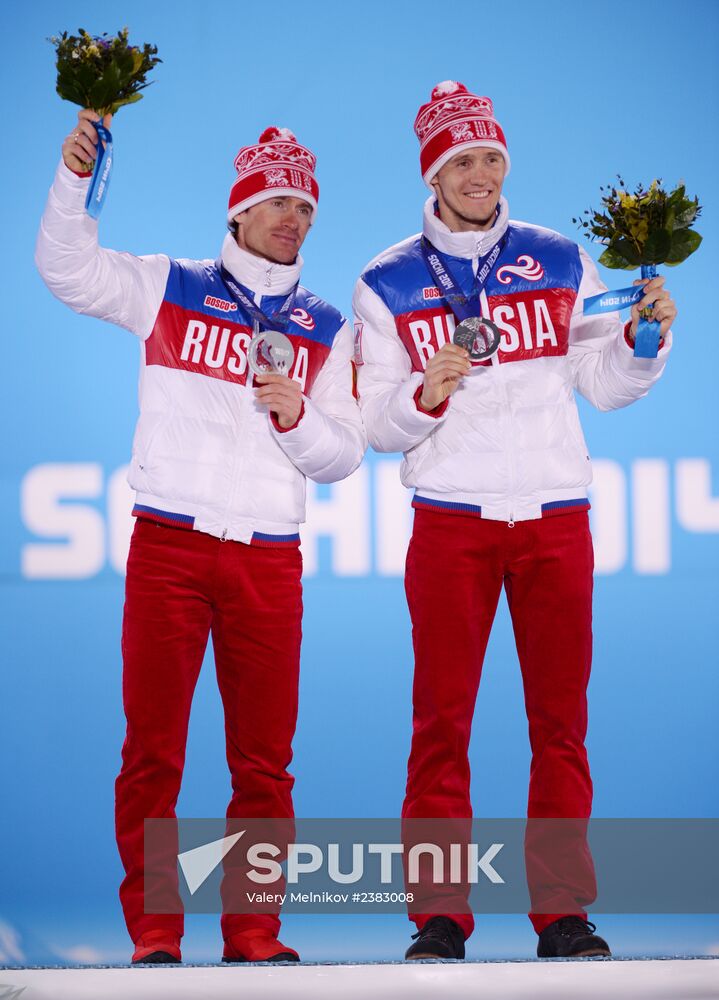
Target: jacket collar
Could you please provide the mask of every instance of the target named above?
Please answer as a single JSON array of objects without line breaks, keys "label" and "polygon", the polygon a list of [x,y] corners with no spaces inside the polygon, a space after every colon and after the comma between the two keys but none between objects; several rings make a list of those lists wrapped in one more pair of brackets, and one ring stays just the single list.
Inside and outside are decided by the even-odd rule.
[{"label": "jacket collar", "polygon": [[452,232],[435,212],[435,199],[432,194],[424,204],[423,233],[437,249],[452,256],[464,258],[477,258],[486,255],[502,237],[507,229],[509,212],[507,200],[501,195],[499,203],[499,212],[495,222],[490,230],[484,231]]},{"label": "jacket collar", "polygon": [[256,256],[239,247],[231,233],[227,233],[224,239],[221,252],[221,260],[234,279],[250,290],[263,296],[275,296],[287,293],[298,283],[303,264],[303,258],[298,254],[294,264],[288,265],[279,264],[262,257]]}]

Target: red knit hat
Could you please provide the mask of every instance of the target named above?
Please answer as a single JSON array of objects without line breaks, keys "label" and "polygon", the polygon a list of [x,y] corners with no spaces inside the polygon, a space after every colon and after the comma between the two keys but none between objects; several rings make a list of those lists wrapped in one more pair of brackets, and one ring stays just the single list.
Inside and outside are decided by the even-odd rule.
[{"label": "red knit hat", "polygon": [[312,222],[315,216],[319,194],[319,188],[314,174],[316,158],[307,148],[299,144],[293,133],[285,128],[269,127],[262,134],[257,145],[243,147],[236,156],[234,163],[238,176],[231,190],[228,205],[228,222],[232,220],[237,214],[266,199],[281,196],[289,196],[303,199],[312,206]]},{"label": "red knit hat", "polygon": [[444,81],[433,88],[430,101],[421,107],[415,120],[414,129],[420,143],[420,164],[424,181],[428,185],[444,163],[463,149],[480,146],[486,146],[498,149],[503,155],[506,165],[505,177],[509,172],[511,164],[503,131],[493,116],[493,105],[490,99],[469,93],[463,84],[453,81]]}]

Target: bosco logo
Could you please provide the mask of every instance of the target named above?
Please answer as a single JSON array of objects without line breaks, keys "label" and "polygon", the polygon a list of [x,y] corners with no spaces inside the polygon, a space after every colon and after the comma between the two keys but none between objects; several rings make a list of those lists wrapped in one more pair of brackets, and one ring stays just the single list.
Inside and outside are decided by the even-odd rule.
[{"label": "bosco logo", "polygon": [[204,305],[223,312],[237,311],[237,304],[208,294],[204,298]]}]

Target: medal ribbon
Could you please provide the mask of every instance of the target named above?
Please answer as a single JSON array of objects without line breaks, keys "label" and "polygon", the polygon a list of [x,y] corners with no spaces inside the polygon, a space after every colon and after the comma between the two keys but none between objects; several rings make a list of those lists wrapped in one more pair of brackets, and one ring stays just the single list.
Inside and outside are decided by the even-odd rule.
[{"label": "medal ribbon", "polygon": [[[643,286],[633,286],[615,291],[609,291],[584,299],[583,314],[588,315],[617,311],[630,307],[641,299],[643,295]],[[634,357],[656,358],[658,353],[660,336],[660,323],[642,316],[637,327],[635,338]],[[641,278],[646,279],[656,278],[657,273],[655,265],[641,265]]]},{"label": "medal ribbon", "polygon": [[219,259],[215,263],[223,281],[233,297],[249,314],[255,324],[263,326],[271,330],[279,327],[282,330],[286,329],[293,309],[299,283],[292,288],[279,311],[273,317],[268,317],[242,290],[237,284]]},{"label": "medal ribbon", "polygon": [[111,132],[100,121],[92,123],[99,135],[98,150],[94,168],[86,198],[85,207],[88,213],[92,218],[97,219],[103,207],[107,192],[111,175],[113,163],[113,141]]},{"label": "medal ribbon", "polygon": [[463,293],[452,273],[446,256],[434,246],[424,235],[421,239],[421,248],[425,262],[436,286],[460,322],[481,315],[479,300],[488,279],[496,264],[506,244],[509,234],[508,228],[488,254],[484,256],[475,276],[472,292],[469,298]]},{"label": "medal ribbon", "polygon": [[[650,318],[646,318],[642,315],[638,324],[635,337],[634,356],[645,358],[656,358],[659,350],[660,332],[660,323]],[[641,265],[641,277],[649,279],[657,276],[656,265]],[[651,309],[647,311],[651,314]]]},{"label": "medal ribbon", "polygon": [[583,315],[599,314],[612,311],[618,311],[630,307],[642,297],[642,286],[632,286],[627,288],[614,291],[609,291],[584,299]]}]

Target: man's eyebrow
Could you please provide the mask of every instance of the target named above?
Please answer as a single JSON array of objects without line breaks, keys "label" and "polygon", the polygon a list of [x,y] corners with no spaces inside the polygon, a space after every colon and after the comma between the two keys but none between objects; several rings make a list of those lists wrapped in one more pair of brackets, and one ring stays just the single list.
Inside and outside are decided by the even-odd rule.
[{"label": "man's eyebrow", "polygon": [[492,155],[502,156],[501,155],[500,151],[492,148],[481,151],[475,147],[460,152],[454,155],[449,162],[457,162],[466,158],[471,158],[474,156],[486,157]]}]

